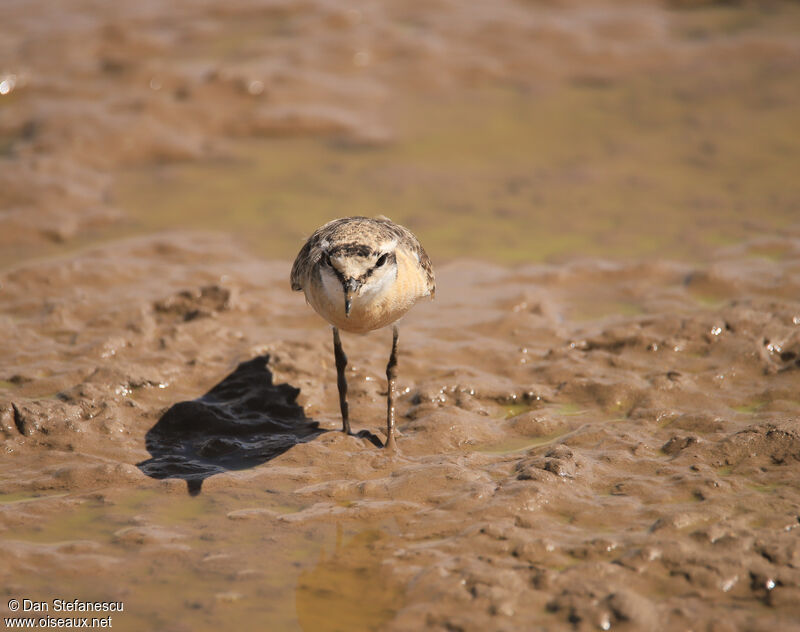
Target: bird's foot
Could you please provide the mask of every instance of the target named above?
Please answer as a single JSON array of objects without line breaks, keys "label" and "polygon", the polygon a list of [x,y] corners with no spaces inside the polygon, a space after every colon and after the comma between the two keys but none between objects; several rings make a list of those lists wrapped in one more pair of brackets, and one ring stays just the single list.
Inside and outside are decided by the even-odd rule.
[{"label": "bird's foot", "polygon": [[391,453],[397,452],[397,443],[394,435],[390,435],[387,439],[383,445],[384,449],[385,449]]},{"label": "bird's foot", "polygon": [[361,430],[355,433],[352,432],[346,433],[350,436],[356,437],[361,439],[365,439],[371,443],[378,448],[383,447],[383,443],[376,435],[371,432],[367,430]]}]

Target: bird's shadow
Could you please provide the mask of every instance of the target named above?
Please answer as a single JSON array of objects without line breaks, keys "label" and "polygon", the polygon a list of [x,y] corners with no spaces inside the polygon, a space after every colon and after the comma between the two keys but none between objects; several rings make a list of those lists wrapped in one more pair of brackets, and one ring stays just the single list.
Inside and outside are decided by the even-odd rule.
[{"label": "bird's shadow", "polygon": [[[307,442],[327,431],[319,427],[319,422],[307,418],[297,400],[300,389],[285,383],[275,385],[268,364],[270,355],[262,355],[242,363],[229,375],[205,394],[197,399],[179,402],[170,407],[145,436],[146,447],[152,458],[137,464],[142,472],[155,479],[177,478],[186,480],[189,494],[199,495],[204,479],[221,472],[248,469],[262,464],[282,454],[297,444]],[[370,433],[361,432],[361,436],[380,446],[380,440]]]}]

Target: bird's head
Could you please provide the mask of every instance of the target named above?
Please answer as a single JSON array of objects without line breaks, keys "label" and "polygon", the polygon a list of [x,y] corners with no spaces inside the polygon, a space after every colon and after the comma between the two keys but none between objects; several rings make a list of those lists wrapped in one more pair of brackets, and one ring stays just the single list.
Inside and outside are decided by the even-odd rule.
[{"label": "bird's head", "polygon": [[323,244],[318,264],[323,283],[327,287],[335,287],[338,283],[343,291],[345,316],[349,317],[353,302],[358,297],[370,298],[383,291],[397,278],[397,264],[395,251],[396,241],[389,241],[376,246],[352,243],[335,245]]}]

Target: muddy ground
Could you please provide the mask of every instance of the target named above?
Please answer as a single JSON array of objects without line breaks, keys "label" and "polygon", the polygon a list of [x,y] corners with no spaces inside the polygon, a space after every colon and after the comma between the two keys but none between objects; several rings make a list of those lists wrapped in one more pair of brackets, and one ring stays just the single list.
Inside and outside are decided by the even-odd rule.
[{"label": "muddy ground", "polygon": [[[795,5],[613,4],[502,2],[480,7],[449,2],[398,4],[241,2],[195,3],[6,3],[1,10],[9,31],[0,42],[0,432],[0,584],[4,617],[9,599],[122,601],[112,627],[124,630],[800,630],[800,247],[797,114],[800,12]],[[437,267],[437,300],[416,306],[401,322],[397,454],[381,451],[390,332],[345,337],[355,438],[341,434],[330,330],[287,286],[291,257],[317,223],[352,212],[389,215],[415,229]]]}]

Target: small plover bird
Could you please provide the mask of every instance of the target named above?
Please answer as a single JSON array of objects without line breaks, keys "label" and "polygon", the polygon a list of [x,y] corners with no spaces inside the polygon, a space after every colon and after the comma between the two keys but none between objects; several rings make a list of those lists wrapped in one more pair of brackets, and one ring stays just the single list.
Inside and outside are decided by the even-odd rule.
[{"label": "small plover bird", "polygon": [[[416,237],[407,229],[384,218],[349,217],[332,221],[317,229],[309,238],[296,257],[291,272],[291,288],[296,291],[304,291],[306,299],[316,312],[332,325],[334,350],[343,432],[350,434],[346,374],[347,358],[342,348],[339,330],[362,334],[392,324],[402,316],[421,298],[434,296],[435,290],[434,272],[429,258]],[[387,436],[384,447],[394,448],[394,395],[396,374],[398,330],[396,324],[393,328],[392,348],[387,368]]]}]

